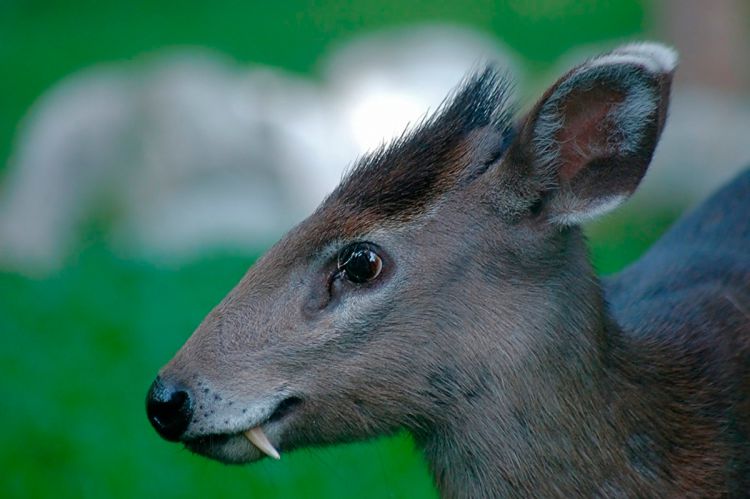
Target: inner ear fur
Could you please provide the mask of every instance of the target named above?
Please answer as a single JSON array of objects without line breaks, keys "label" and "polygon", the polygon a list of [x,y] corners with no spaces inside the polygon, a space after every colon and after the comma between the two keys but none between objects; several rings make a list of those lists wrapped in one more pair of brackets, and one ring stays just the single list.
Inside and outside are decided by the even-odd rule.
[{"label": "inner ear fur", "polygon": [[521,122],[511,158],[524,164],[526,173],[532,176],[544,200],[544,210],[553,222],[567,225],[579,223],[614,208],[632,194],[642,179],[652,158],[666,119],[672,75],[676,64],[676,53],[659,44],[640,44],[626,46],[590,60],[567,73],[550,88]]}]

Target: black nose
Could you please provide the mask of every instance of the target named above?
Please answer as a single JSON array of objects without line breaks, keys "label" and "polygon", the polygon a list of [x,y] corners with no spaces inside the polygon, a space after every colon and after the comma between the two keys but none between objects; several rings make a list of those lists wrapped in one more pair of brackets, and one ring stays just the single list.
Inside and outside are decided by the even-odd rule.
[{"label": "black nose", "polygon": [[158,376],[147,393],[146,406],[148,418],[152,425],[163,438],[170,441],[177,441],[187,428],[191,420],[193,412],[191,396],[186,390],[165,384]]}]

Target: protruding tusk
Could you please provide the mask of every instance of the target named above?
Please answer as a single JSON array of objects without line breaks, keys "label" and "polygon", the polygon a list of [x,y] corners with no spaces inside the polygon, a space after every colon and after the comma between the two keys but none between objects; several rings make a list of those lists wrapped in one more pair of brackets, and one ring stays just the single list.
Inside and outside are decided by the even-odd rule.
[{"label": "protruding tusk", "polygon": [[262,452],[272,458],[277,460],[280,459],[280,455],[267,438],[260,426],[245,431],[244,433],[245,437],[256,447]]}]

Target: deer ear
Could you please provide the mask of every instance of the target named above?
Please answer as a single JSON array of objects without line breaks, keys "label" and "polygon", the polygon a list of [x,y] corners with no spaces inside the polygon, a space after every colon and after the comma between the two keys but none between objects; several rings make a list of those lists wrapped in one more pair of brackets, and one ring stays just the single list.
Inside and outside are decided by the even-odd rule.
[{"label": "deer ear", "polygon": [[672,50],[659,44],[645,43],[623,46],[607,54],[594,58],[572,70],[551,87],[522,122],[514,146],[516,157],[523,160],[544,188],[543,209],[553,222],[565,225],[577,224],[613,209],[633,193],[647,170],[665,122],[672,76],[677,62],[677,54]]}]

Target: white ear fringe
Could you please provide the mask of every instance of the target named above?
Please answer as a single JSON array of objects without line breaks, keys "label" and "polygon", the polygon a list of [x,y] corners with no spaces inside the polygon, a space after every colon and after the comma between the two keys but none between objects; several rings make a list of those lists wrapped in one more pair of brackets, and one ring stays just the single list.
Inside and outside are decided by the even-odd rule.
[{"label": "white ear fringe", "polygon": [[653,42],[641,42],[624,45],[607,54],[593,59],[586,65],[591,67],[609,64],[626,63],[636,64],[643,67],[653,73],[672,73],[678,64],[678,55],[675,50],[665,45]]},{"label": "white ear fringe", "polygon": [[562,206],[562,212],[552,218],[553,222],[563,225],[578,225],[597,218],[615,209],[627,199],[627,195],[622,194],[607,197],[588,203],[577,199],[569,201],[569,206]]}]

